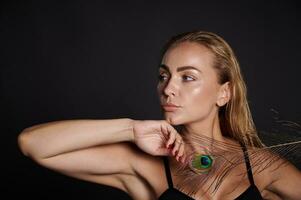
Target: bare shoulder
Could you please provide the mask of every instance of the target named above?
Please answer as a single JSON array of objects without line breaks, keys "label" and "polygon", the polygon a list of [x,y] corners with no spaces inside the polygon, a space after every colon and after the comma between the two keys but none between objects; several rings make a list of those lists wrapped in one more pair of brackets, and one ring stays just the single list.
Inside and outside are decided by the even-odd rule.
[{"label": "bare shoulder", "polygon": [[276,194],[280,196],[285,197],[282,190],[288,191],[293,194],[295,192],[290,190],[297,190],[296,185],[301,185],[301,173],[299,169],[290,162],[284,157],[277,153],[279,151],[274,151],[266,146],[262,148],[248,148],[248,151],[252,168],[253,174],[255,180],[256,186],[257,184],[261,191],[268,191]]},{"label": "bare shoulder", "polygon": [[251,169],[255,180],[255,183],[257,186],[261,191],[266,189],[268,185],[270,185],[273,180],[272,174],[275,169],[280,166],[283,161],[279,156],[268,149],[269,148],[263,147],[247,147],[249,160],[250,160]]},{"label": "bare shoulder", "polygon": [[[162,156],[153,156],[144,152],[133,143],[127,142],[113,144],[108,146],[108,150],[107,155],[117,155],[115,159],[119,159],[118,163],[116,160],[111,163],[112,158],[108,157],[105,162],[110,162],[113,169],[113,165],[117,163],[129,165],[127,168],[128,170],[123,172],[119,172],[112,175],[105,176],[105,175],[98,176],[94,176],[93,181],[98,183],[107,185],[115,187],[125,192],[130,195],[132,199],[138,200],[142,199],[147,200],[155,200],[166,190],[168,186],[165,175],[164,164]],[[105,147],[100,147],[102,148],[102,152],[106,152]],[[87,174],[86,177],[79,177],[87,180]]]},{"label": "bare shoulder", "polygon": [[127,176],[122,178],[128,194],[134,199],[143,199],[148,200],[146,199],[152,200],[156,199],[167,189],[168,185],[166,179],[163,158],[160,156],[153,156],[144,152],[138,148],[135,144],[128,144],[132,152],[134,152],[131,164],[135,175],[131,177]]}]

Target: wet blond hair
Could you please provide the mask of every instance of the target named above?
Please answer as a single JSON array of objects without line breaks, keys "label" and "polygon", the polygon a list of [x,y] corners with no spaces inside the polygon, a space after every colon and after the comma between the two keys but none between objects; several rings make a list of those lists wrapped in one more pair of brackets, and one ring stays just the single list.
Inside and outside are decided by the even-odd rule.
[{"label": "wet blond hair", "polygon": [[214,54],[214,61],[213,66],[217,72],[219,85],[229,82],[231,97],[227,104],[219,108],[219,118],[221,130],[223,135],[234,139],[239,142],[252,147],[260,147],[264,146],[258,136],[252,117],[247,99],[247,89],[236,57],[232,49],[224,39],[214,33],[202,31],[193,31],[180,34],[173,37],[167,42],[162,51],[162,57],[170,49],[175,47],[179,44],[185,42],[190,42],[197,43],[206,47]]}]

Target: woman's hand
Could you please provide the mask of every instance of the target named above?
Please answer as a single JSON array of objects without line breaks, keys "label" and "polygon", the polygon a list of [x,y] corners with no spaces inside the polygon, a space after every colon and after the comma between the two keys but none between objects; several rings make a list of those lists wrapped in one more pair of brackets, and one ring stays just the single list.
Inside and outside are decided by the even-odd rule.
[{"label": "woman's hand", "polygon": [[135,120],[133,124],[134,141],[137,146],[145,152],[149,154],[157,156],[164,155],[171,155],[175,156],[177,161],[184,162],[185,145],[183,141],[182,137],[167,121],[163,120]]}]

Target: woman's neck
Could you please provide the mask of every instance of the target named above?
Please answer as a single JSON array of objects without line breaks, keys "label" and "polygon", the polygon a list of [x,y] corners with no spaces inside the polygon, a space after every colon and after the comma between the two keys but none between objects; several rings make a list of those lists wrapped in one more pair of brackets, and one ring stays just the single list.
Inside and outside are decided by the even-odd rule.
[{"label": "woman's neck", "polygon": [[221,131],[220,126],[218,115],[217,113],[215,116],[211,118],[207,118],[206,120],[203,120],[192,122],[188,124],[184,124],[181,130],[184,135],[188,138],[194,135],[198,135],[205,136],[211,138],[215,140],[222,141],[225,139]]}]

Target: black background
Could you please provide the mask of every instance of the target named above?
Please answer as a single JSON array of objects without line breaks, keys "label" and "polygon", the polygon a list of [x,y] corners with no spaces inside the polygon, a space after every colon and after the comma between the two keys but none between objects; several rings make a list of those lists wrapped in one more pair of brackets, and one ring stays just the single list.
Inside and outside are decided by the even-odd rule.
[{"label": "black background", "polygon": [[21,154],[17,146],[17,136],[26,127],[39,123],[57,120],[72,119],[100,119],[129,117],[135,119],[162,119],[156,92],[157,71],[160,49],[168,38],[177,33],[199,29],[217,33],[230,43],[237,55],[248,87],[248,96],[255,123],[259,130],[273,130],[273,115],[270,110],[274,109],[278,111],[281,118],[301,123],[300,104],[300,36],[299,7],[295,1],[177,1],[163,1],[159,3],[152,1],[92,1],[1,1],[1,54],[0,89],[2,121],[1,126],[1,168],[2,189],[12,197],[18,194],[25,198],[38,199],[69,198],[78,197],[84,199],[130,199],[126,194],[116,189],[78,180],[61,175],[39,166]]}]

